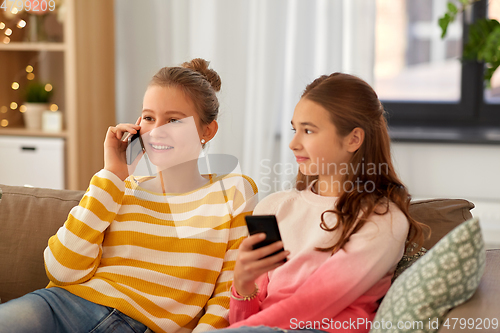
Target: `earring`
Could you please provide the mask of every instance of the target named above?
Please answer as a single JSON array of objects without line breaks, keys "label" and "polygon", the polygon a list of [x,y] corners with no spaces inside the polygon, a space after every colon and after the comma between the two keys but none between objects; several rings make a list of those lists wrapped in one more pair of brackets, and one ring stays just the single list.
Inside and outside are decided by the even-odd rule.
[{"label": "earring", "polygon": [[201,142],[203,144],[205,144],[205,139],[202,139]]}]

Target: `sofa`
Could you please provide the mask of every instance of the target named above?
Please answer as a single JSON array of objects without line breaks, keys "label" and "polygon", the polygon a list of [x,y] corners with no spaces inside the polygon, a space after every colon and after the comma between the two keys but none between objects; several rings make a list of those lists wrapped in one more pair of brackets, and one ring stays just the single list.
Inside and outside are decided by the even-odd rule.
[{"label": "sofa", "polygon": [[[37,289],[43,288],[48,284],[43,261],[43,252],[50,236],[54,235],[65,220],[70,209],[78,204],[84,192],[80,191],[60,190],[12,186],[0,185],[0,301],[5,302]],[[484,272],[473,295],[466,301],[447,312],[446,317],[459,324],[461,318],[478,320],[487,318],[500,320],[500,249],[486,250]],[[431,237],[425,241],[424,247],[429,251],[451,230],[472,217],[470,210],[475,206],[468,201],[461,199],[436,199],[423,201],[411,202],[410,213],[415,219],[427,224],[432,230]],[[438,332],[474,332],[479,331],[478,327],[445,327],[441,325]],[[489,329],[482,327],[481,332],[500,332],[500,328],[490,325]]]}]

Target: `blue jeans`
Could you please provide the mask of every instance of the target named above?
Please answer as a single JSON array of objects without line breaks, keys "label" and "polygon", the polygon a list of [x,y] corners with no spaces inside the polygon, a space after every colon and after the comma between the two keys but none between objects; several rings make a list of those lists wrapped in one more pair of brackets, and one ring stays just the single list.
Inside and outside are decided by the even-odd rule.
[{"label": "blue jeans", "polygon": [[289,332],[306,333],[325,333],[325,331],[314,329],[284,329],[275,327],[261,326],[255,326],[251,327],[247,326],[242,326],[238,328],[223,329],[216,332],[223,333],[285,333]]},{"label": "blue jeans", "polygon": [[145,325],[127,316],[115,309],[91,302],[79,297],[61,288],[53,287],[46,289],[41,289],[0,305],[0,333],[44,333],[49,332],[53,333],[64,332],[98,333],[102,332],[133,333],[139,333],[152,332]]}]

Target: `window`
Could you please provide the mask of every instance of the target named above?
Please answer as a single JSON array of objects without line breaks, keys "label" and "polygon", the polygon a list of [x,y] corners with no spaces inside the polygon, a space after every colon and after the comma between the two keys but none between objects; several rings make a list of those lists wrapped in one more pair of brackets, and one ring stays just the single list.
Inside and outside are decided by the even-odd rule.
[{"label": "window", "polygon": [[[377,0],[376,35],[376,48],[374,72],[374,87],[389,114],[388,118],[392,137],[396,140],[486,142],[500,142],[500,73],[497,72],[492,82],[492,89],[483,90],[483,65],[473,62],[461,62],[462,42],[468,32],[467,15],[462,15],[449,27],[446,39],[441,39],[441,30],[438,24],[438,18],[446,12],[447,0],[407,0],[401,1]],[[470,19],[474,20],[485,17],[500,18],[500,0],[481,1],[474,4]]]}]

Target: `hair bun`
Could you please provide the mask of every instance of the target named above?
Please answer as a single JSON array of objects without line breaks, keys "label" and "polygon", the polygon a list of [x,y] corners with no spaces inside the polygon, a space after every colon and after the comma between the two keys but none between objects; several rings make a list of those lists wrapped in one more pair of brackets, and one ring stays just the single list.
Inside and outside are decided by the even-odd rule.
[{"label": "hair bun", "polygon": [[188,62],[184,62],[181,67],[188,68],[201,74],[205,77],[212,87],[216,92],[220,91],[221,85],[221,80],[219,74],[214,70],[209,68],[209,62],[201,58],[196,58]]}]

